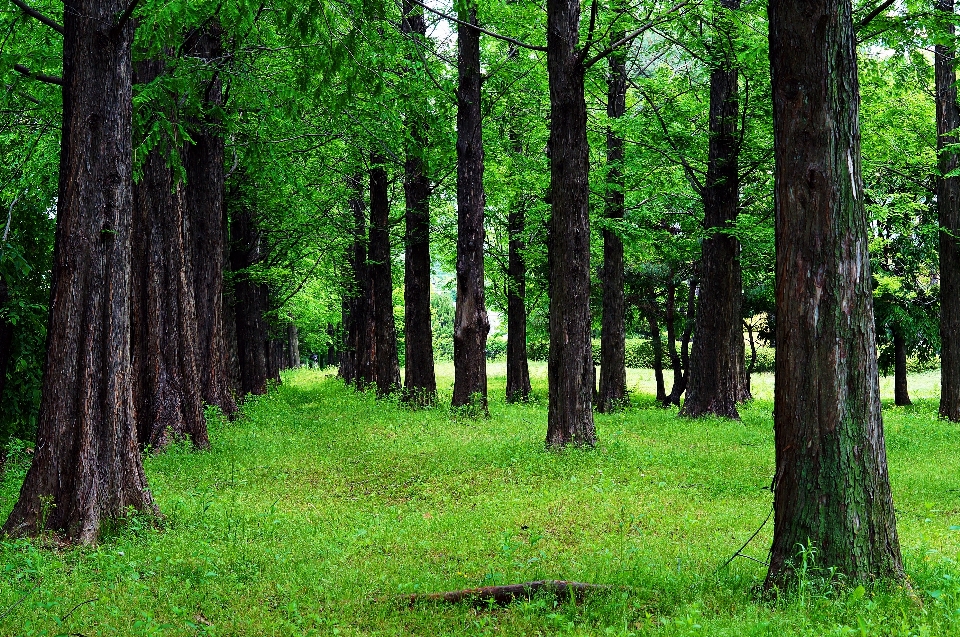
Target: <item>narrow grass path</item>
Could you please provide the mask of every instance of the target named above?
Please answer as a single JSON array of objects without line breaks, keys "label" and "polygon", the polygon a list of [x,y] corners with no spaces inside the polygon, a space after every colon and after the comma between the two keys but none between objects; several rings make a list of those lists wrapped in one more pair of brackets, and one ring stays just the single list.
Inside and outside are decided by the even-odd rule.
[{"label": "narrow grass path", "polygon": [[[490,419],[455,418],[446,407],[416,412],[345,389],[330,372],[299,370],[269,396],[249,401],[239,422],[212,422],[210,452],[177,448],[146,458],[149,482],[165,517],[160,529],[135,516],[97,548],[54,551],[24,540],[0,542],[0,635],[539,635],[874,635],[960,635],[960,427],[936,420],[936,373],[912,377],[915,407],[885,409],[891,472],[907,569],[921,606],[902,591],[849,589],[812,571],[800,596],[777,602],[758,602],[753,591],[765,573],[763,564],[742,557],[717,570],[761,524],[771,508],[772,448],[772,377],[755,380],[757,399],[743,410],[743,422],[681,419],[652,405],[650,373],[631,370],[635,408],[597,419],[600,444],[594,451],[545,451],[545,369],[534,367],[536,401],[525,406],[503,404],[504,366],[492,364]],[[577,606],[545,597],[499,609],[428,605],[405,608],[390,601],[398,595],[540,579],[566,579],[626,586]],[[0,484],[0,517],[11,509],[26,465],[21,456]],[[769,524],[744,552],[762,562],[771,541]],[[441,383],[452,385],[452,368],[441,366]],[[885,378],[884,397],[893,392]]]}]

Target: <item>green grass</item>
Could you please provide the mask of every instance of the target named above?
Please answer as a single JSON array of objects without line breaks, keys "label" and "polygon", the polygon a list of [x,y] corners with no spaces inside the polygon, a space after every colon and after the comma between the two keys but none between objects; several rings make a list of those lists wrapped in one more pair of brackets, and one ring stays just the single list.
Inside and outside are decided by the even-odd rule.
[{"label": "green grass", "polygon": [[[755,378],[756,401],[743,410],[743,422],[685,420],[652,405],[652,373],[630,371],[635,408],[596,419],[600,443],[593,451],[545,451],[545,368],[533,366],[536,402],[521,407],[503,404],[504,365],[492,364],[490,419],[452,418],[447,407],[415,412],[347,390],[328,372],[302,370],[285,376],[285,384],[269,395],[247,403],[242,420],[211,425],[212,450],[200,454],[181,447],[145,459],[152,490],[166,518],[158,530],[137,517],[98,547],[53,551],[27,540],[0,541],[0,635],[358,635],[960,635],[960,529],[960,435],[960,427],[936,419],[937,373],[911,377],[915,407],[891,408],[892,383],[883,381],[888,450],[902,546],[914,594],[878,587],[867,591],[813,582],[798,595],[778,601],[760,601],[754,592],[765,566],[742,557],[717,570],[764,521],[771,507],[772,447],[772,377]],[[578,606],[544,597],[498,609],[423,604],[407,609],[392,600],[397,595],[545,578],[570,579],[623,586]],[[11,467],[0,486],[0,517],[10,511],[26,466],[23,457]],[[764,561],[770,540],[769,524],[744,552]],[[452,385],[452,367],[439,369],[447,399]]]}]

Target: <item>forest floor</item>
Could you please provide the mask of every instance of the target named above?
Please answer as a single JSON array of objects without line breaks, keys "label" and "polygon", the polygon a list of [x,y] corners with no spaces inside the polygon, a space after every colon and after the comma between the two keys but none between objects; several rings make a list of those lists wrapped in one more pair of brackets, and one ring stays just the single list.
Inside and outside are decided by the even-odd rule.
[{"label": "forest floor", "polygon": [[[96,548],[48,549],[40,541],[0,540],[0,635],[609,635],[960,635],[960,427],[936,419],[937,373],[911,376],[914,407],[893,408],[891,379],[883,380],[888,453],[903,552],[914,595],[899,589],[850,587],[811,567],[796,595],[766,602],[756,596],[772,534],[769,522],[739,558],[720,568],[768,517],[772,498],[772,376],[755,379],[756,400],[742,410],[743,421],[686,420],[653,405],[651,372],[631,370],[634,407],[616,415],[597,415],[599,445],[593,451],[545,451],[545,367],[534,365],[535,402],[520,407],[503,404],[504,365],[492,364],[490,419],[454,417],[446,407],[414,412],[346,389],[329,370],[288,372],[281,387],[246,404],[241,420],[211,422],[212,450],[200,453],[181,446],[145,458],[149,481],[164,518],[159,526],[134,515]],[[612,591],[591,596],[582,605],[542,596],[501,609],[425,603],[410,607],[395,601],[398,595],[538,580],[564,579],[615,585]],[[0,518],[10,511],[27,465],[21,453],[0,483]],[[441,383],[449,400],[453,367],[441,365]]]}]

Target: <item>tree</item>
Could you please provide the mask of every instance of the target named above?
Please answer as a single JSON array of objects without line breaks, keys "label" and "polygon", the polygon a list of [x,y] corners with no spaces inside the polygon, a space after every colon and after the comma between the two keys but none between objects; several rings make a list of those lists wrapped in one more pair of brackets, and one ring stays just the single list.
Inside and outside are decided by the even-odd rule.
[{"label": "tree", "polygon": [[458,33],[458,62],[459,84],[457,91],[457,195],[458,219],[456,272],[457,276],[456,319],[454,331],[454,354],[455,380],[452,405],[456,407],[470,405],[476,400],[485,412],[487,403],[486,346],[489,324],[486,308],[484,266],[484,219],[485,197],[483,181],[484,167],[481,102],[480,32],[471,25],[478,25],[476,6],[472,3],[459,12],[461,23]]},{"label": "tree", "polygon": [[784,0],[769,2],[770,54],[774,101],[777,259],[777,375],[774,418],[776,454],[774,537],[766,588],[787,586],[795,580],[795,568],[802,547],[815,548],[818,566],[835,569],[854,581],[880,577],[904,577],[887,470],[880,405],[869,256],[861,177],[856,50],[849,0],[816,0],[800,3]]},{"label": "tree", "polygon": [[[426,142],[420,104],[412,104],[406,115],[409,138],[407,145],[404,178],[406,235],[405,239],[404,322],[405,329],[404,392],[407,401],[419,405],[433,404],[436,393],[436,381],[430,313],[431,284],[430,241],[430,180],[426,173],[423,151]],[[422,9],[408,0],[404,1],[401,31],[409,37],[422,41],[426,40],[426,25]]]},{"label": "tree", "polygon": [[953,0],[935,0],[936,11],[942,16],[941,39],[935,46],[935,70],[938,146],[940,153],[940,175],[937,185],[938,216],[940,228],[940,297],[941,387],[940,416],[960,423],[960,177],[950,174],[960,169],[960,157],[953,148],[958,139],[952,134],[960,125],[960,107],[957,100],[955,54],[956,50]]},{"label": "tree", "polygon": [[[625,357],[624,247],[615,224],[624,218],[624,141],[621,134],[610,125],[607,129],[607,165],[605,220],[609,223],[602,229],[604,258],[602,271],[603,305],[601,336],[600,373],[597,408],[601,412],[612,412],[627,401]],[[620,119],[625,113],[627,88],[626,65],[626,48],[619,48],[609,56],[607,115],[612,120]],[[613,46],[625,36],[625,29],[611,31],[610,42]],[[611,4],[611,11],[621,10],[622,0],[614,0]]]},{"label": "tree", "polygon": [[36,452],[17,501],[3,529],[13,535],[36,534],[48,528],[82,544],[95,543],[105,520],[125,517],[129,510],[155,512],[137,445],[130,370],[130,241],[132,197],[132,53],[133,27],[127,2],[120,0],[76,0],[63,15],[63,116],[59,196],[48,338]]},{"label": "tree", "polygon": [[741,314],[742,296],[742,277],[739,259],[740,243],[732,233],[740,208],[739,129],[739,71],[736,58],[734,17],[729,14],[739,8],[740,0],[717,0],[714,5],[714,41],[710,49],[713,66],[710,77],[710,131],[707,176],[702,191],[705,233],[700,269],[700,287],[687,394],[681,414],[694,417],[710,414],[739,419],[737,404],[749,397],[744,386],[744,343]]},{"label": "tree", "polygon": [[587,115],[584,91],[584,60],[579,49],[580,0],[547,0],[547,57],[550,91],[551,116],[550,159],[551,166],[550,275],[550,349],[548,365],[549,396],[547,446],[594,446],[596,439],[592,404],[595,381],[591,337],[590,286],[589,152],[586,130]]},{"label": "tree", "polygon": [[377,396],[387,396],[400,388],[399,366],[395,322],[393,310],[393,287],[389,222],[389,210],[388,183],[384,157],[376,153],[371,153],[369,178],[370,190],[370,223],[368,249],[368,271],[372,301],[372,311],[369,317],[373,322],[374,350],[373,365]]},{"label": "tree", "polygon": [[[143,166],[141,182],[134,186],[132,234],[132,292],[131,296],[133,385],[135,416],[140,444],[160,449],[173,440],[188,438],[198,449],[209,446],[202,398],[197,353],[199,349],[189,226],[186,216],[183,184],[179,182],[160,145],[148,152]],[[164,63],[158,58],[137,63],[135,83],[146,84],[163,74]]]}]

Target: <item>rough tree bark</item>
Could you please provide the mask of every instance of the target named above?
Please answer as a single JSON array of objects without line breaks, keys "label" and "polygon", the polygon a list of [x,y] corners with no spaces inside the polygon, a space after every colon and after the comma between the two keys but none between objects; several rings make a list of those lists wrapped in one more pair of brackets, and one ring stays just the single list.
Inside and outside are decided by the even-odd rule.
[{"label": "rough tree bark", "polygon": [[[625,357],[624,249],[623,244],[617,233],[609,227],[604,227],[602,232],[604,257],[601,280],[603,296],[599,387],[596,407],[599,412],[608,413],[620,408],[627,401]],[[625,198],[623,166],[624,152],[624,141],[618,132],[609,127],[606,133],[608,166],[605,217],[614,223],[623,219]],[[626,48],[621,47],[609,56],[607,114],[609,118],[616,119],[622,117],[625,111],[626,89]],[[610,40],[612,45],[621,40],[626,33],[622,30],[611,33]],[[612,0],[611,10],[621,10],[622,0]]]},{"label": "rough tree bark", "polygon": [[117,17],[127,8],[127,0],[72,0],[64,6],[63,109],[58,207],[51,286],[51,302],[36,450],[18,499],[3,529],[11,535],[32,535],[47,529],[84,544],[96,543],[103,522],[124,517],[132,510],[155,512],[137,444],[133,405],[130,353],[130,290],[132,182],[132,22],[118,24]]},{"label": "rough tree bark", "polygon": [[727,232],[734,226],[739,210],[739,98],[737,57],[733,47],[735,24],[730,12],[739,9],[740,0],[717,0],[714,4],[716,15],[714,21],[715,36],[711,51],[714,67],[711,72],[710,89],[710,131],[708,165],[703,194],[705,237],[703,241],[697,316],[688,387],[681,414],[692,417],[711,415],[739,419],[737,404],[749,398],[745,385],[744,363],[745,353],[741,314],[742,300],[742,278],[739,258],[740,246],[738,239]]},{"label": "rough tree bark", "polygon": [[[458,67],[459,71],[457,129],[457,194],[458,216],[457,257],[457,291],[454,332],[454,357],[455,379],[452,403],[454,407],[469,405],[476,401],[485,411],[487,407],[486,342],[489,329],[489,322],[485,306],[484,273],[484,218],[485,196],[483,183],[484,155],[482,132],[480,48],[480,33],[475,29],[461,25],[458,32]],[[461,20],[472,25],[477,25],[476,6],[472,4],[458,14]]]},{"label": "rough tree bark", "polygon": [[[938,222],[941,229],[939,237],[940,283],[941,391],[939,415],[952,421],[960,422],[960,177],[941,177],[937,181]],[[960,106],[957,99],[955,52],[954,0],[935,0],[936,11],[950,15],[940,25],[943,41],[935,46],[936,111],[939,149],[957,142],[957,137],[948,133],[960,127]],[[939,163],[940,175],[946,175],[960,166],[960,155],[953,153],[941,153]]]},{"label": "rough tree bark", "polygon": [[261,251],[260,232],[253,214],[248,207],[242,205],[234,212],[231,227],[231,264],[234,275],[234,286],[237,345],[241,395],[253,394],[258,396],[267,392],[267,381],[270,376],[269,361],[269,327],[264,317],[268,309],[268,286],[251,279],[246,269],[259,262],[262,258]]},{"label": "rough tree bark", "polygon": [[[436,399],[436,381],[431,318],[431,274],[429,232],[430,228],[430,181],[426,174],[422,154],[427,142],[424,132],[424,124],[415,107],[406,115],[410,141],[406,156],[404,182],[405,202],[406,240],[404,305],[405,329],[405,353],[404,396],[407,402],[416,405],[430,405]],[[400,29],[409,37],[426,41],[426,24],[422,9],[409,0],[403,0],[404,14]]]},{"label": "rough tree bark", "polygon": [[909,396],[908,385],[907,352],[906,340],[900,326],[896,326],[893,333],[895,356],[895,404],[898,406],[910,406],[912,402]]},{"label": "rough tree bark", "polygon": [[[142,182],[135,184],[132,229],[131,351],[134,403],[139,443],[159,450],[174,440],[189,438],[197,448],[209,447],[202,397],[197,356],[198,344],[191,246],[183,195],[183,185],[178,182],[161,148],[154,148],[145,159]],[[164,71],[162,61],[152,60],[138,63],[134,83],[149,83]]]},{"label": "rough tree bark", "polygon": [[526,221],[525,209],[523,201],[515,201],[508,213],[508,225],[509,245],[507,281],[507,326],[508,340],[507,344],[506,397],[507,402],[524,402],[529,399],[531,391],[527,346],[526,273],[526,263],[524,254],[526,247],[524,236]]},{"label": "rough tree bark", "polygon": [[[229,266],[229,247],[227,243],[227,215],[224,203],[224,144],[219,121],[210,115],[206,120],[189,122],[190,135],[194,143],[185,147],[183,159],[186,174],[185,201],[191,241],[198,337],[198,363],[202,398],[207,404],[216,405],[227,415],[236,413],[236,403],[231,382],[230,361],[224,329],[224,272]],[[223,56],[220,25],[215,20],[204,29],[192,33],[185,43],[185,49],[189,55],[213,62]],[[206,86],[204,105],[211,110],[219,108],[223,101],[221,80],[216,74]]]},{"label": "rough tree bark", "polygon": [[550,161],[551,165],[550,310],[550,351],[548,365],[549,395],[547,445],[554,448],[567,445],[592,446],[596,441],[592,402],[595,380],[591,335],[590,284],[589,163],[589,149],[586,132],[586,109],[584,89],[584,64],[578,48],[580,15],[580,0],[547,0],[547,54],[551,109]]},{"label": "rough tree bark", "polygon": [[372,337],[372,301],[367,261],[367,224],[362,175],[356,174],[346,178],[351,194],[348,203],[353,216],[352,241],[346,256],[347,269],[342,309],[343,344],[340,362],[339,375],[345,382],[362,390],[373,383],[373,347],[376,343]]},{"label": "rough tree bark", "polygon": [[[3,399],[7,377],[7,371],[11,357],[14,332],[14,325],[6,318],[0,318],[0,399]],[[0,278],[0,311],[5,309],[10,300],[9,293],[9,289],[6,281]],[[0,451],[0,466],[2,466],[2,457],[5,451]]]},{"label": "rough tree bark", "polygon": [[377,396],[387,396],[400,388],[400,380],[395,321],[393,311],[393,287],[389,225],[389,215],[388,180],[383,158],[375,153],[371,155],[370,184],[370,232],[368,252],[368,269],[373,311],[367,317],[373,319],[373,370]]},{"label": "rough tree bark", "polygon": [[770,52],[774,109],[775,171],[777,343],[775,409],[774,535],[765,587],[783,587],[795,584],[800,547],[815,547],[817,568],[834,568],[851,581],[904,577],[888,476],[880,403],[868,238],[860,165],[859,106],[856,48],[849,0],[770,0]]}]

